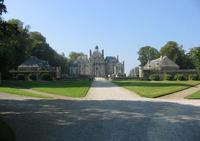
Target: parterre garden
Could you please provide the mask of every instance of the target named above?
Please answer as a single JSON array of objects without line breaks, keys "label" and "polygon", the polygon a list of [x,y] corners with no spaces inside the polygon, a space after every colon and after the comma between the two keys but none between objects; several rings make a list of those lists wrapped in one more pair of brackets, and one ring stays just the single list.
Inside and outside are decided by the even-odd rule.
[{"label": "parterre garden", "polygon": [[[118,85],[128,89],[129,90],[135,92],[141,96],[143,97],[154,98],[166,95],[179,91],[183,90],[196,85],[200,83],[200,81],[149,81],[131,80],[114,80],[113,82]],[[200,93],[198,93],[194,96],[198,95],[200,99]]]}]

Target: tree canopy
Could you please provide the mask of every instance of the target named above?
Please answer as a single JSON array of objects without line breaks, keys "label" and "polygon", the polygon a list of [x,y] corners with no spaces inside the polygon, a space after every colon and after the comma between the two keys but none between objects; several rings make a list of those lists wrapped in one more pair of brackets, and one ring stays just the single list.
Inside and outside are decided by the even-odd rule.
[{"label": "tree canopy", "polygon": [[183,46],[179,46],[179,44],[177,42],[173,41],[168,41],[160,50],[160,54],[163,56],[167,56],[169,58],[173,61],[180,66],[181,69],[190,69],[194,68],[194,66],[189,57],[185,52],[185,49],[184,51]]},{"label": "tree canopy", "polygon": [[69,55],[70,62],[71,61],[75,61],[79,56],[84,55],[81,51],[81,53],[75,52],[71,52]]},{"label": "tree canopy", "polygon": [[0,15],[2,15],[2,14],[7,12],[7,9],[5,3],[4,5],[4,0],[0,0]]},{"label": "tree canopy", "polygon": [[200,47],[195,47],[193,48],[192,48],[188,54],[189,57],[192,61],[198,71],[199,75],[200,73]]},{"label": "tree canopy", "polygon": [[[29,30],[29,26],[25,26],[23,22],[17,19],[10,19],[12,20],[4,21],[7,25],[5,29],[1,30],[0,31],[0,72],[2,72],[4,78],[5,77],[9,76],[8,72],[10,69],[14,69],[30,56],[35,56],[39,58],[40,59],[47,60],[51,66],[55,67],[56,66],[61,66],[61,69],[65,74],[68,70],[68,59],[64,56],[60,54],[57,53],[46,41],[46,39],[41,33],[37,32],[30,32]],[[17,32],[12,32],[15,31]]]},{"label": "tree canopy", "polygon": [[139,60],[141,64],[139,65],[143,66],[149,61],[147,60],[152,60],[158,58],[159,56],[159,51],[155,48],[150,46],[146,46],[141,48],[140,49],[138,53],[139,57],[138,60]]},{"label": "tree canopy", "polygon": [[166,56],[170,59],[175,62],[177,60],[178,56],[182,50],[178,45],[179,44],[174,41],[170,41],[168,42],[160,49],[160,53],[162,56]]}]

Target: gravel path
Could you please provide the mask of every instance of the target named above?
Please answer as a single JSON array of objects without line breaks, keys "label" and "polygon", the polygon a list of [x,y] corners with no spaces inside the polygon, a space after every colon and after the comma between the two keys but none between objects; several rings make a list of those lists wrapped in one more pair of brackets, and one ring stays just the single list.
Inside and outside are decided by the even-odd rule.
[{"label": "gravel path", "polygon": [[11,100],[23,100],[34,99],[38,99],[38,100],[41,98],[35,98],[26,96],[22,96],[13,94],[4,93],[0,92],[0,99]]},{"label": "gravel path", "polygon": [[95,80],[92,85],[86,97],[85,96],[85,100],[131,100],[144,99],[140,97],[140,96],[133,92],[131,92],[128,90],[118,86],[114,84],[109,81],[105,80]]},{"label": "gravel path", "polygon": [[168,95],[161,97],[161,99],[174,100],[182,100],[186,97],[200,90],[200,85],[196,85],[198,86],[192,87],[191,88],[178,92]]},{"label": "gravel path", "polygon": [[200,107],[182,105],[173,103],[159,102],[137,101],[101,100],[96,101],[50,100],[26,100],[22,101],[12,100],[0,100],[0,119],[6,122],[14,132],[17,141],[199,141],[200,139]]}]

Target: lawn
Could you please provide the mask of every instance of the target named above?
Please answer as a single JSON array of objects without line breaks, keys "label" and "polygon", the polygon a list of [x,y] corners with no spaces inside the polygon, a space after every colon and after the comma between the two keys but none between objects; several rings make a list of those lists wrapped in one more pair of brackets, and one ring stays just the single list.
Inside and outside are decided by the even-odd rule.
[{"label": "lawn", "polygon": [[68,81],[47,81],[43,82],[35,81],[31,82],[17,81],[12,81],[6,82],[13,85],[26,88],[31,88],[31,89],[43,92],[45,92],[53,94],[66,96],[73,97],[82,97],[86,96],[87,93],[89,89],[92,82],[93,81],[87,80],[72,80]]},{"label": "lawn", "polygon": [[188,99],[200,99],[200,91],[197,91],[197,92],[193,94],[186,97]]},{"label": "lawn", "polygon": [[15,87],[7,86],[0,86],[0,92],[12,94],[24,96],[26,96],[38,98],[50,98],[50,97],[37,94],[30,92],[26,92],[28,91],[21,90]]},{"label": "lawn", "polygon": [[200,83],[200,81],[148,81],[130,80],[115,80],[114,83],[118,85],[128,89],[131,91],[135,92],[141,96],[143,97],[154,98],[166,95],[182,90],[193,86]]}]

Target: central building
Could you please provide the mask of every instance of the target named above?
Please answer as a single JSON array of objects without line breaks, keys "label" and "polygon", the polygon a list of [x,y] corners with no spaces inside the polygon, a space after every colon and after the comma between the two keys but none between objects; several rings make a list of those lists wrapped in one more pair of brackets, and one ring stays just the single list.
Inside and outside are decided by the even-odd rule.
[{"label": "central building", "polygon": [[104,57],[104,50],[99,51],[99,47],[97,46],[96,46],[94,51],[90,50],[89,57],[89,59],[87,55],[82,55],[77,58],[77,60],[76,60],[70,64],[70,75],[73,76],[81,76],[85,75],[95,77],[117,77],[123,75],[124,75],[124,60],[122,64],[121,62],[120,64],[119,59],[120,58],[111,56]]},{"label": "central building", "polygon": [[106,73],[105,71],[106,69],[106,65],[104,57],[104,50],[102,50],[102,52],[99,51],[98,46],[96,46],[94,52],[92,53],[91,49],[90,51],[90,55],[89,59],[90,65],[90,75],[97,77],[105,77]]}]

